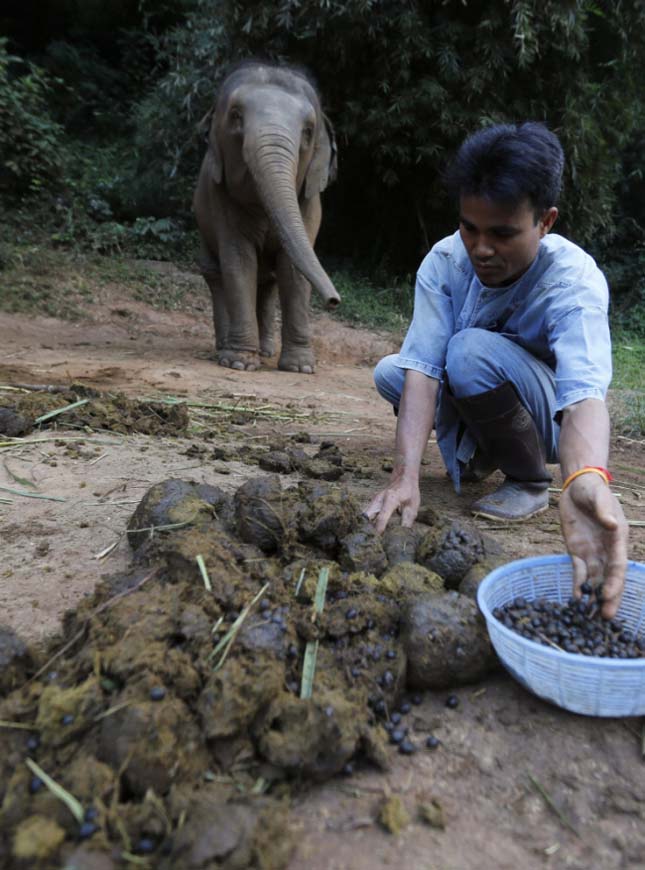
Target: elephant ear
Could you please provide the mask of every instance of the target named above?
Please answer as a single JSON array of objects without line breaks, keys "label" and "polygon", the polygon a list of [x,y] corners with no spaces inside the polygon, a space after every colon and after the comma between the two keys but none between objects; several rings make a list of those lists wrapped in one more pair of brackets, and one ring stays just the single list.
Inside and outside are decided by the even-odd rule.
[{"label": "elephant ear", "polygon": [[203,137],[208,147],[206,158],[208,161],[211,174],[216,184],[221,184],[223,176],[223,165],[220,152],[216,142],[210,139],[210,130],[215,111],[214,105],[205,116],[200,121],[197,126],[197,130]]},{"label": "elephant ear", "polygon": [[337,170],[337,147],[333,128],[327,116],[323,115],[323,123],[321,127],[316,148],[305,179],[305,198],[309,199],[321,192],[335,179]]}]

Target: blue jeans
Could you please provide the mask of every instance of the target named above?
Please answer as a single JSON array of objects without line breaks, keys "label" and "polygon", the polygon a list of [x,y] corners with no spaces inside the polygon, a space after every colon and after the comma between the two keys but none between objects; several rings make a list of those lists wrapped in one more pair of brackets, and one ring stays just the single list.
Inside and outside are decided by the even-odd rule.
[{"label": "blue jeans", "polygon": [[[508,381],[514,385],[522,403],[531,414],[544,440],[548,462],[558,462],[559,425],[554,419],[556,401],[554,371],[516,343],[500,334],[477,328],[468,328],[456,333],[449,341],[445,367],[451,390],[456,398],[464,398],[484,393]],[[470,458],[467,444],[457,444],[456,428],[449,419],[455,410],[441,389],[439,398],[436,421],[437,437],[447,467],[454,479],[453,469],[457,458],[462,464]],[[375,385],[380,395],[398,409],[403,388],[406,371],[398,366],[398,353],[383,358],[377,365],[374,374]],[[452,436],[454,444],[448,443]]]}]

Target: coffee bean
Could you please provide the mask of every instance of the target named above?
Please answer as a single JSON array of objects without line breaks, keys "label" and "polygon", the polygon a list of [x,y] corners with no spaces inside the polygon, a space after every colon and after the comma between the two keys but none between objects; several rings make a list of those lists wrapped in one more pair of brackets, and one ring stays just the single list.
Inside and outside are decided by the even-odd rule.
[{"label": "coffee bean", "polygon": [[405,738],[405,732],[401,729],[394,729],[390,734],[389,740],[393,744],[400,744]]},{"label": "coffee bean", "polygon": [[96,831],[98,830],[98,826],[91,822],[83,822],[79,829],[79,839],[87,839],[93,836]]},{"label": "coffee bean", "polygon": [[29,785],[29,789],[30,793],[34,794],[41,790],[44,785],[44,781],[37,776],[33,776],[30,781]]},{"label": "coffee bean", "polygon": [[166,689],[162,686],[153,687],[150,691],[149,696],[151,700],[156,702],[161,700],[165,697],[166,693]]},{"label": "coffee bean", "polygon": [[440,741],[435,735],[429,735],[426,739],[426,747],[432,750],[436,749],[440,745]]},{"label": "coffee bean", "polygon": [[459,706],[459,698],[454,694],[448,696],[445,703],[448,708],[454,709]]},{"label": "coffee bean", "polygon": [[410,740],[406,739],[399,744],[399,753],[409,755],[416,753],[416,748]]}]

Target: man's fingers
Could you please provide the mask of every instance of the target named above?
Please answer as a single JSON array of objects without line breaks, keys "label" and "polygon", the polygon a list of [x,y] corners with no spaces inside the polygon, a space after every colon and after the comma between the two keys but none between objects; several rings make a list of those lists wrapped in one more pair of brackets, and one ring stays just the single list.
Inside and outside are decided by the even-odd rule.
[{"label": "man's fingers", "polygon": [[394,511],[398,508],[400,503],[399,498],[394,492],[385,493],[375,526],[376,530],[379,534],[384,531]]},{"label": "man's fingers", "polygon": [[573,593],[575,597],[581,597],[580,587],[587,579],[587,567],[583,559],[572,554],[573,582]]},{"label": "man's fingers", "polygon": [[409,505],[408,505],[403,508],[402,512],[402,516],[401,525],[408,528],[412,526],[417,515],[417,509]]},{"label": "man's fingers", "polygon": [[378,515],[381,509],[385,494],[381,492],[371,500],[362,513],[367,519],[372,520]]}]

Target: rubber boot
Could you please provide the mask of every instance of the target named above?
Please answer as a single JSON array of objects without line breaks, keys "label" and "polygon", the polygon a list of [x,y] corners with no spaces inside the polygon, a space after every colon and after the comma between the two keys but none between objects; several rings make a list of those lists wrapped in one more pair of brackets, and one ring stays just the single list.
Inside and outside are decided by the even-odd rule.
[{"label": "rubber boot", "polygon": [[456,408],[488,460],[506,475],[504,483],[496,491],[477,500],[471,507],[472,512],[481,516],[513,522],[523,521],[545,510],[549,505],[548,488],[552,479],[546,468],[546,452],[544,442],[531,415],[521,402],[513,384],[507,381],[498,387],[480,394],[460,399],[452,398]]}]

